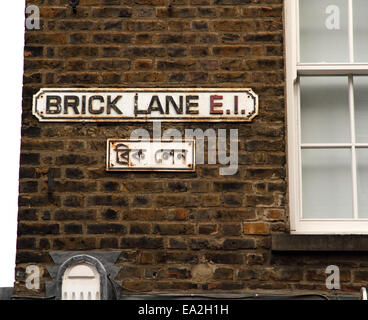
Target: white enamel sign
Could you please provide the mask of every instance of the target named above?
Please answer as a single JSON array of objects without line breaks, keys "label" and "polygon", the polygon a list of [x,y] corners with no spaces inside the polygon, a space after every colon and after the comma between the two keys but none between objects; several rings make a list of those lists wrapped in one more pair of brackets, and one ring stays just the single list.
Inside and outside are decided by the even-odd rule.
[{"label": "white enamel sign", "polygon": [[214,89],[189,89],[183,88],[155,89],[149,88],[141,89],[59,89],[45,88],[40,90],[33,98],[33,113],[40,121],[57,122],[124,122],[171,121],[190,122],[194,121],[203,122],[210,121],[227,122],[250,122],[258,113],[258,96],[250,89],[224,89],[220,88]]},{"label": "white enamel sign", "polygon": [[195,171],[195,140],[172,141],[152,140],[141,140],[137,141],[124,139],[107,139],[107,145],[106,170],[109,171],[170,171]]}]

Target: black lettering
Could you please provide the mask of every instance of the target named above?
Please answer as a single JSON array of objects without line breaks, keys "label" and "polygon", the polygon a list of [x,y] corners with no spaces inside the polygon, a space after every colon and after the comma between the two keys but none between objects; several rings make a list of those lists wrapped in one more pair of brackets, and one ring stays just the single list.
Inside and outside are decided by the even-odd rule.
[{"label": "black lettering", "polygon": [[80,113],[85,114],[86,114],[86,96],[82,96],[82,112]]},{"label": "black lettering", "polygon": [[60,96],[53,96],[49,95],[51,96],[47,96],[46,101],[46,114],[57,114],[61,113],[61,100],[62,100]]},{"label": "black lettering", "polygon": [[191,100],[197,100],[200,98],[197,96],[186,96],[186,114],[197,114],[200,112],[197,110],[193,110],[190,108],[198,108],[198,103],[191,102]]},{"label": "black lettering", "polygon": [[135,94],[134,99],[134,111],[135,115],[140,114],[146,114],[148,113],[147,110],[138,110],[138,94]]},{"label": "black lettering", "polygon": [[107,101],[107,114],[111,114],[111,109],[112,109],[118,114],[122,114],[121,110],[116,106],[116,104],[122,97],[123,96],[119,95],[112,101],[111,100],[111,96],[108,96]]},{"label": "black lettering", "polygon": [[166,96],[166,114],[168,114],[171,112],[169,111],[170,103],[171,103],[175,110],[177,114],[183,114],[183,96],[179,96],[179,102],[180,106],[178,108],[178,106],[174,100],[172,96]]},{"label": "black lettering", "polygon": [[97,110],[93,109],[93,101],[97,100],[101,102],[102,104],[104,101],[104,100],[102,96],[91,96],[89,99],[89,108],[88,106],[89,113],[94,114],[102,114],[104,110],[104,107],[102,106],[98,109]]},{"label": "black lettering", "polygon": [[78,107],[79,103],[79,99],[78,96],[65,96],[64,99],[64,114],[68,114],[68,108],[72,108],[73,109],[75,114],[79,114]]},{"label": "black lettering", "polygon": [[[154,111],[158,111],[162,114],[164,114],[164,112],[158,96],[157,95],[153,95],[155,96],[152,96],[147,112],[149,114],[153,113],[151,112]],[[155,103],[156,103],[156,107],[153,107]]]}]

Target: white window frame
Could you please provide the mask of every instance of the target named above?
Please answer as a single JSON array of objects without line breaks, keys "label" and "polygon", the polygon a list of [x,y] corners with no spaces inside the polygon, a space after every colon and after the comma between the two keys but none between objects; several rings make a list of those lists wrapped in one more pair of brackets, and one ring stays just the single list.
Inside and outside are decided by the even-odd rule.
[{"label": "white window frame", "polygon": [[[300,139],[301,135],[300,106],[299,91],[299,76],[306,75],[343,75],[348,76],[349,88],[350,122],[352,141],[355,141],[355,130],[353,102],[353,75],[368,75],[368,63],[318,63],[314,64],[308,63],[299,63],[299,13],[298,6],[299,0],[284,0],[285,49],[286,80],[287,128],[287,150],[288,168],[290,232],[293,234],[368,234],[368,219],[358,219],[357,214],[357,208],[358,204],[357,195],[357,185],[356,154],[355,149],[358,147],[368,147],[368,144],[331,144],[330,147],[345,147],[350,146],[352,151],[352,167],[354,219],[302,219],[302,192],[301,143]],[[349,51],[350,61],[353,61],[354,54],[353,49],[353,24],[352,20],[353,10],[353,0],[349,0]],[[316,147],[311,143],[309,147]],[[302,147],[307,147],[306,143]]]}]

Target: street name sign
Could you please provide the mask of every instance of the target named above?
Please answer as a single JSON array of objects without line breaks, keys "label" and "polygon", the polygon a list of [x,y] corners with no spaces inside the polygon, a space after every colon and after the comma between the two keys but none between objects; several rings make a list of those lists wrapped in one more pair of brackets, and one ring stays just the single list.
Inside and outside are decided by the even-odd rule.
[{"label": "street name sign", "polygon": [[258,114],[258,96],[249,88],[242,89],[204,88],[174,88],[160,89],[149,88],[127,89],[76,88],[72,89],[66,88],[44,88],[33,96],[33,115],[43,122],[146,122],[150,121],[179,122],[251,122]]},{"label": "street name sign", "polygon": [[108,171],[195,171],[195,139],[175,140],[141,140],[119,139],[107,139],[107,146],[106,169]]}]

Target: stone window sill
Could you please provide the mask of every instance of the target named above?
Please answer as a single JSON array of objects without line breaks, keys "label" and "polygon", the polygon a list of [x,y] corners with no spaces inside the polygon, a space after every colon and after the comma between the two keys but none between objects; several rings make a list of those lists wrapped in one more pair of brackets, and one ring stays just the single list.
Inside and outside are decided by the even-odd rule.
[{"label": "stone window sill", "polygon": [[272,234],[272,251],[275,252],[368,252],[368,235],[302,235],[280,234]]}]

